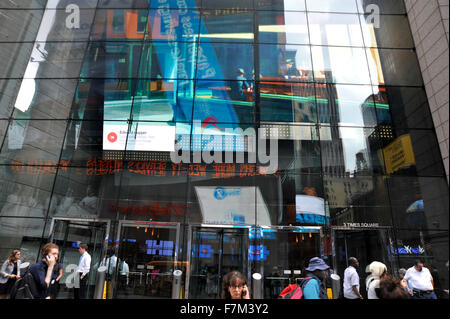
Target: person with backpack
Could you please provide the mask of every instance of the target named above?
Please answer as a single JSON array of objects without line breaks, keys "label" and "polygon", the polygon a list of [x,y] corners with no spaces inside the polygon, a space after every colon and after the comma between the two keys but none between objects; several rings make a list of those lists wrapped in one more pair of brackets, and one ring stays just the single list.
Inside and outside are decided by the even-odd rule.
[{"label": "person with backpack", "polygon": [[38,293],[37,298],[46,299],[50,299],[52,285],[54,285],[58,276],[59,276],[59,272],[56,266],[58,262],[59,254],[59,248],[56,244],[48,243],[42,248],[41,253],[42,258],[40,262],[32,265],[30,271],[30,272],[34,279]]},{"label": "person with backpack", "polygon": [[318,257],[314,257],[309,261],[309,265],[306,269],[306,278],[302,280],[301,285],[303,288],[303,295],[304,299],[328,299],[326,288],[324,283],[328,275],[328,271],[330,267],[326,264],[324,260]]},{"label": "person with backpack", "polygon": [[20,278],[20,263],[21,265],[20,257],[21,253],[20,250],[13,250],[10,256],[3,264],[0,271],[0,299],[8,299],[10,295],[12,289],[16,281],[16,280]]}]

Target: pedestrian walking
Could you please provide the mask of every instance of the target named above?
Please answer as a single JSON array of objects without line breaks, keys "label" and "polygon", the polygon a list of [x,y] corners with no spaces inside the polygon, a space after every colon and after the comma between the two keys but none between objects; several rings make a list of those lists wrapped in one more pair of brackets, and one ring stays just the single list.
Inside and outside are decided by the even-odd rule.
[{"label": "pedestrian walking", "polygon": [[58,270],[55,268],[58,262],[59,256],[59,248],[56,244],[48,243],[42,248],[41,253],[42,258],[40,262],[32,265],[30,269],[30,272],[33,277],[38,292],[41,299],[50,299],[52,286],[54,285],[58,276]]},{"label": "pedestrian walking", "polygon": [[75,299],[87,299],[87,292],[89,276],[91,261],[91,255],[87,252],[88,248],[88,244],[80,244],[78,249],[81,256],[79,260],[77,271],[79,278],[79,288],[75,287],[74,291],[74,295]]},{"label": "pedestrian walking", "polygon": [[16,280],[20,278],[20,265],[21,263],[20,258],[21,254],[20,250],[13,250],[10,256],[3,264],[0,271],[0,299],[9,299],[10,294]]},{"label": "pedestrian walking", "polygon": [[360,280],[359,276],[357,272],[357,268],[359,268],[359,263],[358,259],[354,257],[350,257],[348,261],[349,267],[344,271],[344,276],[343,291],[345,299],[363,299],[363,297],[360,293]]},{"label": "pedestrian walking", "polygon": [[416,260],[413,267],[409,268],[406,273],[404,278],[412,287],[413,294],[412,299],[438,299],[434,291],[434,283],[433,278],[428,268],[424,267],[424,264],[422,260]]}]

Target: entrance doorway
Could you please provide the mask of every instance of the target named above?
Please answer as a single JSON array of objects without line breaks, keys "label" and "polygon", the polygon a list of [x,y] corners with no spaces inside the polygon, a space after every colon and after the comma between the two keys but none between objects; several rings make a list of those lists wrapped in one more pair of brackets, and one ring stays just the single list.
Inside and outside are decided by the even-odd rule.
[{"label": "entrance doorway", "polygon": [[184,276],[186,271],[178,260],[180,225],[176,223],[143,222],[131,221],[120,221],[117,237],[119,242],[115,250],[105,259],[104,264],[107,268],[107,290],[111,291],[111,281],[113,281],[114,298],[121,299],[172,299],[172,290],[175,270],[181,270]]},{"label": "entrance doorway", "polygon": [[189,227],[189,239],[188,248],[191,250],[188,252],[190,269],[188,280],[186,287],[186,298],[193,299],[221,299],[222,285],[223,278],[228,272],[236,270],[240,272],[247,277],[250,285],[251,285],[249,250],[249,235],[250,227],[221,225],[219,226],[202,225]]},{"label": "entrance doorway", "polygon": [[366,285],[366,278],[371,274],[367,267],[374,261],[378,261],[383,263],[388,267],[388,272],[392,274],[397,272],[398,268],[398,261],[391,253],[390,248],[393,242],[393,236],[391,227],[365,228],[332,227],[331,231],[333,255],[335,270],[340,277],[342,282],[345,269],[348,267],[348,258],[355,257],[358,259],[360,266],[357,270],[360,280],[360,291],[363,296],[367,298]]},{"label": "entrance doorway", "polygon": [[63,265],[63,275],[60,280],[60,284],[55,289],[53,297],[59,299],[72,299],[74,295],[73,288],[67,288],[65,284],[67,277],[74,273],[79,262],[80,256],[78,249],[78,244],[83,243],[88,245],[88,252],[91,256],[91,265],[87,293],[87,298],[91,299],[94,295],[98,266],[105,254],[107,246],[107,235],[109,234],[110,222],[105,220],[100,220],[96,219],[92,220],[67,218],[53,218],[50,228],[50,235],[49,242],[56,243],[59,247],[59,263]]},{"label": "entrance doorway", "polygon": [[257,228],[256,239],[261,238],[259,253],[254,255],[255,262],[260,262],[261,273],[264,279],[263,284],[264,290],[263,295],[265,299],[277,299],[282,290],[290,284],[305,276],[305,269],[308,265],[310,259],[314,257],[323,257],[321,253],[322,249],[322,236],[321,227],[275,226],[277,227],[267,227]]}]

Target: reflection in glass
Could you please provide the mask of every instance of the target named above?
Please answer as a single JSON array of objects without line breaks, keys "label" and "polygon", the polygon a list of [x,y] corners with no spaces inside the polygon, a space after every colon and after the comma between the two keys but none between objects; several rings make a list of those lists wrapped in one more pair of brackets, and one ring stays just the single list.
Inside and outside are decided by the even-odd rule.
[{"label": "reflection in glass", "polygon": [[253,70],[253,45],[247,44],[217,43],[201,42],[199,46],[197,68],[197,79],[233,80],[236,79],[237,73],[242,68],[247,78],[250,78]]},{"label": "reflection in glass", "polygon": [[[200,41],[225,42],[241,42],[252,43],[254,38],[253,27],[253,13],[238,13],[224,16],[216,10],[208,10],[202,12],[202,27],[200,31]],[[235,22],[239,21],[239,23]]]},{"label": "reflection in glass", "polygon": [[270,45],[262,44],[260,47],[260,63],[261,79],[278,81],[282,80],[289,81],[312,81],[313,79],[310,47],[297,45]]},{"label": "reflection in glass", "polygon": [[365,50],[361,48],[329,47],[323,46],[325,47],[312,46],[312,57],[314,68],[314,75],[316,80],[336,83],[351,84],[371,84],[370,79]]},{"label": "reflection in glass", "polygon": [[423,82],[422,75],[415,51],[414,50],[386,49],[380,49],[372,48],[370,49],[366,49],[372,84],[399,86],[422,86]]},{"label": "reflection in glass", "polygon": [[358,9],[355,0],[306,0],[306,6],[308,11],[326,12],[345,13],[357,13]]},{"label": "reflection in glass", "polygon": [[308,13],[309,28],[312,45],[346,46],[357,46],[361,47],[364,46],[359,18],[359,15],[347,14],[315,13]]},{"label": "reflection in glass", "polygon": [[259,41],[262,43],[277,43],[300,44],[309,44],[308,26],[307,23],[306,14],[301,12],[258,12],[259,34]]},{"label": "reflection in glass", "polygon": [[285,122],[306,123],[317,123],[317,115],[314,85],[306,83],[267,82],[261,82],[260,89],[261,94],[260,98],[261,104],[261,121]]},{"label": "reflection in glass", "polygon": [[175,42],[169,41],[167,42],[147,42],[144,46],[142,53],[139,69],[139,77],[142,78],[165,79],[193,79],[195,74],[195,64],[197,52],[197,43],[193,42]]},{"label": "reflection in glass", "polygon": [[[343,176],[347,174],[354,175],[370,175],[374,173],[380,174],[384,161],[382,153],[378,152],[379,144],[379,140],[383,138],[380,133],[378,128],[367,128],[337,127],[332,126],[321,128],[321,133],[322,164],[325,174]],[[392,138],[387,136],[385,138]]]},{"label": "reflection in glass", "polygon": [[255,2],[255,9],[262,10],[271,10],[292,11],[305,11],[305,1],[303,0],[254,0]]},{"label": "reflection in glass", "polygon": [[148,29],[148,10],[114,9],[97,9],[95,20],[91,34],[91,41],[98,41],[102,40],[111,41],[135,41],[144,39],[145,33]]},{"label": "reflection in glass", "polygon": [[371,18],[363,15],[360,16],[365,45],[367,47],[396,48],[413,48],[414,44],[410,29],[409,22],[407,16],[391,15],[381,15],[375,26]]},{"label": "reflection in glass", "polygon": [[154,10],[150,10],[148,21],[150,29],[147,38],[156,41],[196,41],[199,30],[199,12],[195,10],[173,10],[166,9],[162,9]]},{"label": "reflection in glass", "polygon": [[81,77],[90,78],[130,78],[137,77],[140,60],[142,52],[142,42],[91,42],[87,51],[86,54],[81,72]]},{"label": "reflection in glass", "polygon": [[248,81],[243,75],[238,80],[239,74],[236,80],[228,81],[197,81],[195,97],[195,102],[194,119],[199,120],[203,122],[208,120],[211,125],[215,123],[251,123],[254,121],[253,114],[254,114],[253,81]]},{"label": "reflection in glass", "polygon": [[383,108],[387,106],[374,103],[372,88],[371,86],[341,85],[320,84],[316,84],[316,93],[318,106],[319,120],[321,123],[325,123],[342,126],[373,126],[377,123],[375,107],[379,108]]}]

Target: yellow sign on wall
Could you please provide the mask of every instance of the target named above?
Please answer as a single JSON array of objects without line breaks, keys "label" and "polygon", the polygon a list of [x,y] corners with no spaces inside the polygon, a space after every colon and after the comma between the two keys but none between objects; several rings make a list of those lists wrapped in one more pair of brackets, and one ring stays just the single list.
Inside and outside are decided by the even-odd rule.
[{"label": "yellow sign on wall", "polygon": [[385,168],[387,174],[391,174],[395,172],[404,167],[414,165],[416,164],[410,135],[408,133],[397,138],[390,144],[382,150],[386,167]]}]

